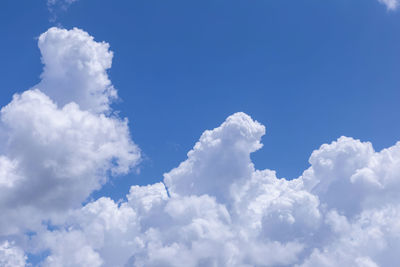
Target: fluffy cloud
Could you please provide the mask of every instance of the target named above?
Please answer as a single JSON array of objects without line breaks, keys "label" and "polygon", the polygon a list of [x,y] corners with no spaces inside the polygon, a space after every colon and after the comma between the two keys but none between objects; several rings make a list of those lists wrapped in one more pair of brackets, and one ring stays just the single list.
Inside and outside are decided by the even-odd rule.
[{"label": "fluffy cloud", "polygon": [[126,173],[140,161],[140,151],[130,138],[127,121],[113,114],[109,104],[116,95],[106,71],[111,65],[112,54],[106,43],[97,43],[86,33],[78,29],[68,30],[52,28],[38,39],[45,66],[41,82],[31,90],[15,95],[11,103],[1,109],[1,126],[4,133],[0,161],[0,266],[24,266],[27,254],[42,255],[41,266],[328,266],[393,266],[399,260],[397,251],[400,247],[400,201],[398,193],[400,189],[400,143],[381,151],[375,151],[371,143],[343,137],[314,151],[309,160],[310,166],[300,177],[290,180],[278,178],[273,170],[257,170],[251,160],[250,155],[262,147],[261,139],[265,132],[265,127],[244,113],[236,113],[229,117],[216,129],[205,131],[183,162],[165,175],[162,182],[145,186],[132,185],[125,200],[118,203],[105,196],[81,206],[93,190],[99,189],[113,175]]},{"label": "fluffy cloud", "polygon": [[[164,182],[146,186],[132,186],[125,202],[117,203],[107,198],[102,198],[74,211],[69,217],[68,223],[57,230],[47,231],[33,240],[45,249],[50,249],[52,253],[46,261],[57,259],[62,262],[62,266],[85,265],[89,258],[78,259],[83,247],[93,255],[90,266],[339,266],[391,266],[398,260],[397,253],[400,238],[398,189],[400,158],[400,143],[376,153],[370,143],[343,137],[332,143],[323,145],[310,156],[310,167],[297,179],[289,180],[277,178],[273,170],[256,170],[250,160],[250,154],[261,147],[260,140],[265,128],[244,113],[236,113],[228,118],[221,126],[203,134],[200,140],[188,154],[188,159],[164,176]],[[80,246],[67,245],[76,239]],[[53,244],[65,243],[62,247]],[[73,258],[74,262],[68,265]]]},{"label": "fluffy cloud", "polygon": [[255,168],[250,159],[250,153],[255,151],[261,148],[260,139],[265,132],[265,127],[254,121],[242,112],[228,118],[220,127],[210,131],[205,131],[193,149],[188,154],[188,159],[170,172],[165,175],[165,182],[171,195],[197,195],[206,194],[211,195],[223,202],[229,201],[230,185],[235,181],[240,181],[250,177]]},{"label": "fluffy cloud", "polygon": [[113,99],[118,96],[110,81],[106,72],[111,66],[113,54],[109,49],[109,45],[104,42],[95,42],[93,37],[87,33],[76,28],[69,30],[55,28],[51,28],[39,37],[39,46],[42,56],[42,61],[44,65],[44,70],[41,76],[42,80],[36,87],[47,95],[60,106],[73,102],[79,104],[80,108],[96,112],[104,112],[110,109],[109,105]]},{"label": "fluffy cloud", "polygon": [[[107,198],[102,198],[74,211],[69,217],[68,222],[59,229],[39,234],[35,240],[39,247],[51,250],[52,254],[45,262],[59,260],[63,266],[85,265],[89,258],[79,258],[82,248],[90,252],[91,258],[90,266],[339,266],[388,266],[397,261],[396,252],[400,245],[400,230],[399,221],[400,207],[397,195],[399,176],[400,144],[376,153],[370,143],[343,137],[332,143],[323,145],[310,156],[310,166],[301,177],[291,180],[277,178],[273,170],[256,170],[250,160],[250,154],[261,147],[260,140],[265,128],[244,113],[236,113],[228,118],[220,127],[204,133],[200,140],[188,154],[188,159],[165,175],[164,182],[146,186],[132,186],[125,202],[117,203]],[[75,239],[79,246],[67,245]],[[61,247],[52,244],[66,244]]]},{"label": "fluffy cloud", "polygon": [[131,166],[137,161],[139,156],[136,147],[129,138],[127,123],[116,118],[93,114],[87,111],[80,110],[79,106],[75,103],[70,103],[59,109],[48,97],[38,90],[29,90],[20,95],[15,95],[12,102],[1,110],[2,123],[8,134],[8,141],[6,147],[8,162],[4,160],[5,172],[10,173],[11,177],[6,184],[8,194],[14,204],[37,205],[44,209],[58,209],[66,207],[79,205],[93,190],[98,189],[106,180],[106,172],[110,171],[116,174],[128,172]]},{"label": "fluffy cloud", "polygon": [[[140,150],[131,139],[127,119],[122,119],[113,113],[109,106],[111,99],[116,93],[107,76],[106,70],[111,64],[112,54],[108,49],[108,44],[95,42],[87,33],[77,29],[69,31],[55,28],[51,29],[39,37],[39,45],[43,56],[44,70],[41,83],[29,90],[15,95],[10,103],[0,110],[0,126],[2,131],[0,165],[0,242],[6,242],[10,236],[16,246],[28,237],[22,233],[40,231],[49,221],[61,222],[69,210],[79,208],[92,192],[99,189],[110,177],[128,172],[140,161]],[[6,248],[11,243],[4,243]]]}]

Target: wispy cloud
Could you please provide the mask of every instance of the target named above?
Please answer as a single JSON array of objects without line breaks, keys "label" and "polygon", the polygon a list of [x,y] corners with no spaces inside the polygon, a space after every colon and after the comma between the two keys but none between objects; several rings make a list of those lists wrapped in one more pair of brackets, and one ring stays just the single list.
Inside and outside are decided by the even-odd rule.
[{"label": "wispy cloud", "polygon": [[399,0],[377,0],[381,3],[385,5],[386,5],[387,9],[389,10],[393,10],[397,9],[397,8],[399,4]]},{"label": "wispy cloud", "polygon": [[47,6],[50,13],[50,21],[54,22],[57,20],[57,16],[58,16],[60,12],[65,12],[69,7],[69,6],[75,2],[79,1],[77,0],[47,0]]}]

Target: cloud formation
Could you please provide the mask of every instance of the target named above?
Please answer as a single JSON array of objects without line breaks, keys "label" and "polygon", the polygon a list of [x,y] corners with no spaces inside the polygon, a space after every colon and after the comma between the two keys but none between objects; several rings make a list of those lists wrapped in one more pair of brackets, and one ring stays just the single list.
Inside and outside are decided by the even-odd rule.
[{"label": "cloud formation", "polygon": [[[129,172],[140,160],[140,150],[133,142],[130,137],[127,119],[121,119],[110,110],[108,97],[110,90],[103,90],[102,84],[107,84],[108,88],[112,88],[105,71],[109,63],[104,64],[104,58],[111,62],[112,53],[108,51],[108,45],[104,43],[97,43],[84,32],[75,28],[70,31],[52,28],[39,37],[39,44],[43,55],[44,69],[42,82],[33,89],[15,95],[10,103],[1,109],[0,118],[2,131],[0,165],[0,207],[2,214],[0,221],[0,235],[18,235],[26,231],[31,231],[41,227],[43,221],[57,218],[70,209],[80,207],[82,202],[94,191],[98,189],[112,176]],[[65,92],[58,94],[58,89],[67,91],[68,97],[63,98]],[[72,88],[67,87],[67,78],[74,80],[70,82]],[[77,68],[86,75],[76,75]],[[85,95],[90,95],[92,102],[86,101]],[[44,93],[54,95],[55,101]],[[82,45],[72,45],[80,40]],[[50,53],[53,60],[47,60]],[[74,93],[78,88],[81,94]],[[53,45],[46,45],[51,41]],[[91,54],[87,51],[96,51]]]},{"label": "cloud formation", "polygon": [[393,10],[397,9],[398,5],[399,5],[399,1],[397,0],[377,0],[381,3],[385,5],[386,5],[387,9],[389,10]]},{"label": "cloud formation", "polygon": [[60,106],[73,102],[77,103],[82,109],[94,112],[104,112],[109,111],[111,102],[117,97],[117,93],[107,75],[107,70],[111,67],[113,54],[109,49],[109,44],[102,42],[95,42],[93,37],[81,30],[75,28],[69,31],[64,29],[52,28],[40,36],[38,44],[42,55],[42,62],[44,65],[44,69],[41,75],[41,82],[35,86],[48,96]]},{"label": "cloud formation", "polygon": [[93,37],[78,29],[67,30],[51,28],[38,39],[45,66],[41,82],[32,89],[14,96],[11,103],[1,109],[1,126],[5,135],[2,139],[0,165],[0,266],[24,266],[28,255],[45,255],[39,266],[285,266],[392,266],[400,260],[397,252],[400,247],[400,201],[398,193],[400,188],[400,142],[382,151],[375,151],[371,143],[347,137],[343,137],[314,151],[309,160],[310,166],[300,177],[290,180],[278,178],[273,170],[257,170],[251,160],[250,154],[262,148],[261,140],[266,128],[246,114],[238,112],[228,117],[218,128],[205,131],[181,164],[164,175],[163,182],[145,186],[132,185],[123,202],[116,202],[106,196],[82,205],[89,195],[104,184],[111,176],[126,173],[140,161],[140,151],[130,138],[127,120],[115,116],[109,104],[116,95],[106,71],[111,65],[112,54],[107,44],[95,42]]},{"label": "cloud formation", "polygon": [[[244,113],[236,113],[228,118],[221,126],[203,134],[200,140],[188,154],[188,159],[164,176],[164,182],[146,186],[132,186],[125,202],[117,203],[108,198],[101,198],[71,213],[66,224],[60,229],[39,235],[35,241],[52,252],[45,262],[45,266],[74,266],[87,264],[91,266],[340,266],[392,266],[398,259],[400,206],[398,196],[400,157],[400,143],[379,152],[374,151],[370,143],[343,137],[332,143],[323,145],[310,156],[310,167],[297,179],[289,180],[277,178],[273,170],[256,170],[250,160],[250,154],[261,147],[260,139],[264,132],[264,127]],[[82,247],[90,256],[90,262],[88,257],[80,258]]]}]

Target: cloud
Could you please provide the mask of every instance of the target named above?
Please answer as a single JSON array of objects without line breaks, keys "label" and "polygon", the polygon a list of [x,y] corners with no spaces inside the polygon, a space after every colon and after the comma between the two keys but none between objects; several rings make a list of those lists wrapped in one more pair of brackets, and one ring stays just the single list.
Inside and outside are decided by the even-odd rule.
[{"label": "cloud", "polygon": [[[300,178],[289,180],[277,178],[273,170],[256,170],[250,160],[249,154],[261,147],[260,140],[265,128],[244,113],[236,113],[228,118],[221,126],[203,134],[200,140],[188,154],[188,159],[165,175],[164,183],[145,186],[132,186],[126,201],[119,204],[108,198],[101,198],[71,213],[66,224],[60,229],[37,236],[34,242],[51,251],[51,259],[57,259],[65,266],[84,265],[83,261],[76,260],[68,265],[71,259],[78,259],[83,247],[95,255],[89,266],[337,266],[388,266],[397,261],[396,255],[400,244],[399,240],[400,230],[398,226],[400,207],[397,195],[399,182],[400,144],[376,153],[370,143],[343,137],[332,143],[323,145],[310,156],[310,166]],[[81,245],[69,248],[69,242]],[[65,244],[62,249],[52,244]]]},{"label": "cloud", "polygon": [[57,20],[57,14],[61,11],[66,11],[69,7],[69,6],[75,2],[79,1],[77,0],[47,0],[47,7],[50,13],[50,21],[54,22],[55,21]]},{"label": "cloud", "polygon": [[[2,215],[0,219],[0,235],[19,235],[25,231],[33,231],[40,228],[44,220],[62,220],[62,215],[70,209],[79,207],[94,190],[98,190],[112,176],[128,173],[140,161],[140,150],[131,139],[127,119],[122,119],[113,113],[109,105],[110,88],[114,91],[105,71],[112,58],[112,53],[108,51],[108,45],[104,43],[96,43],[87,33],[77,29],[69,31],[55,28],[51,28],[38,39],[45,64],[41,82],[35,88],[15,95],[10,103],[1,109],[0,126],[3,133],[0,161],[0,207]],[[79,63],[83,66],[80,70],[82,75],[75,74]],[[67,87],[67,79],[72,79],[70,83],[73,88]],[[44,93],[54,96],[54,100]],[[89,95],[92,101],[88,101]],[[47,59],[51,56],[52,60]]]},{"label": "cloud", "polygon": [[377,0],[381,3],[385,5],[386,5],[387,9],[389,10],[393,10],[397,9],[399,2],[398,0]]},{"label": "cloud", "polygon": [[47,4],[50,5],[54,5],[61,2],[61,3],[70,4],[71,4],[77,1],[78,0],[47,0]]},{"label": "cloud", "polygon": [[112,56],[108,44],[95,42],[92,36],[79,29],[66,30],[51,28],[38,39],[44,65],[41,82],[32,89],[15,95],[10,103],[1,109],[1,127],[4,132],[0,162],[0,264],[24,267],[27,255],[43,255],[41,266],[338,266],[391,266],[399,260],[397,255],[400,248],[400,201],[398,193],[400,189],[400,142],[382,151],[375,151],[371,143],[343,136],[329,144],[324,144],[309,157],[310,167],[298,178],[289,180],[277,177],[273,170],[257,170],[251,160],[250,154],[262,148],[261,140],[266,128],[246,114],[239,112],[230,116],[217,128],[205,131],[181,164],[164,175],[162,182],[144,186],[132,185],[124,201],[116,202],[106,196],[82,205],[90,194],[101,187],[112,176],[129,172],[140,160],[140,150],[131,139],[126,119],[122,119],[113,113],[110,104],[117,94],[106,73],[111,64]]},{"label": "cloud", "polygon": [[107,70],[111,67],[113,54],[109,49],[109,44],[102,42],[95,42],[93,37],[81,30],[76,28],[69,30],[54,28],[50,28],[47,32],[43,33],[39,38],[38,44],[42,55],[42,61],[44,65],[44,69],[41,75],[42,81],[35,87],[39,88],[61,107],[70,102],[75,102],[83,109],[95,112],[102,112],[109,111],[111,102],[117,97],[117,93],[107,75]]},{"label": "cloud", "polygon": [[21,248],[16,247],[11,243],[7,241],[6,241],[0,244],[0,266],[7,267],[21,267],[25,266],[26,262],[26,257],[24,254],[23,250],[19,249]]},{"label": "cloud", "polygon": [[[66,264],[71,258],[79,260],[80,248],[89,248],[97,254],[90,266],[339,266],[388,266],[397,261],[400,230],[398,223],[400,212],[398,194],[400,159],[400,143],[379,152],[375,151],[370,143],[343,137],[314,151],[310,158],[310,167],[297,179],[289,180],[277,178],[273,170],[256,170],[250,160],[250,154],[261,147],[260,140],[265,131],[263,126],[243,113],[236,113],[228,118],[221,126],[203,134],[200,140],[188,154],[188,159],[165,175],[164,182],[146,186],[132,186],[125,202],[117,203],[108,198],[102,198],[74,211],[61,229],[38,235],[34,242],[51,251],[52,257],[63,262],[63,266],[84,265],[84,262],[75,261],[70,265]],[[55,239],[63,241],[66,245],[76,239],[80,246],[73,246],[74,250],[62,250],[52,245]]]},{"label": "cloud", "polygon": [[205,131],[193,149],[188,154],[188,159],[170,172],[165,175],[165,182],[169,189],[170,195],[194,195],[209,194],[223,202],[229,201],[229,187],[233,181],[239,181],[248,178],[254,170],[249,154],[261,148],[260,138],[265,132],[265,127],[254,121],[244,113],[238,113],[233,116],[229,117],[221,126],[211,131]]}]

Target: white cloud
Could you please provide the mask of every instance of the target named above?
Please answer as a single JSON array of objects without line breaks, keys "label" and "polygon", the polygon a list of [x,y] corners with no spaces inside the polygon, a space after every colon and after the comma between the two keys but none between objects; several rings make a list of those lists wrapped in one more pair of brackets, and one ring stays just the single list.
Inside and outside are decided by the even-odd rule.
[{"label": "white cloud", "polygon": [[26,262],[26,257],[24,254],[23,250],[15,246],[11,243],[7,241],[5,241],[0,244],[0,266],[5,267],[21,267],[25,266]]},{"label": "white cloud", "polygon": [[393,10],[397,9],[399,2],[398,0],[377,0],[381,3],[385,5],[386,5],[387,9],[389,10]]},{"label": "white cloud", "polygon": [[[104,69],[111,64],[112,53],[108,51],[108,44],[95,42],[86,32],[76,29],[70,31],[52,28],[40,37],[39,42],[45,66],[42,82],[33,89],[15,95],[10,103],[1,109],[1,126],[4,137],[0,159],[0,209],[3,216],[0,217],[0,235],[19,234],[23,231],[37,229],[43,220],[58,219],[68,209],[80,207],[82,202],[95,190],[99,189],[108,180],[108,174],[115,175],[128,173],[140,160],[140,151],[131,139],[126,119],[121,119],[112,113],[108,105],[110,93],[103,85],[113,88]],[[76,75],[76,69],[79,64],[86,66],[80,69],[82,76]],[[66,87],[67,79],[73,79],[72,88]],[[48,96],[44,92],[54,96],[58,105]],[[84,97],[92,97],[92,103]]]},{"label": "white cloud", "polygon": [[391,266],[399,261],[397,252],[400,248],[400,198],[400,143],[379,152],[375,151],[371,143],[343,137],[314,151],[309,159],[310,167],[299,177],[293,180],[279,179],[273,170],[257,170],[251,160],[250,155],[262,147],[261,138],[265,132],[265,127],[244,113],[233,114],[217,128],[204,132],[184,162],[163,176],[165,181],[147,186],[132,185],[125,201],[117,203],[106,196],[81,206],[93,190],[99,189],[109,178],[108,174],[126,173],[140,160],[140,151],[130,138],[127,122],[112,114],[110,102],[116,93],[105,71],[111,66],[112,55],[106,43],[97,43],[85,32],[75,29],[69,31],[53,28],[39,38],[39,42],[45,66],[41,81],[35,88],[15,95],[11,103],[1,109],[1,127],[5,133],[0,164],[0,263],[23,267],[27,253],[49,256],[43,259],[42,266],[350,266]]},{"label": "white cloud", "polygon": [[254,121],[247,115],[243,113],[237,113],[230,117],[219,127],[211,131],[205,131],[193,149],[188,154],[188,159],[180,164],[181,165],[165,175],[165,182],[169,189],[170,195],[190,195],[209,194],[224,202],[229,200],[230,186],[233,182],[242,180],[248,178],[254,170],[249,154],[261,148],[260,139],[265,132],[265,127]]},{"label": "white cloud", "polygon": [[81,30],[76,28],[69,30],[55,28],[51,28],[39,37],[39,46],[42,56],[42,61],[44,65],[44,70],[41,76],[42,80],[36,87],[38,88],[52,99],[59,105],[63,106],[70,102],[76,102],[82,109],[96,112],[104,112],[110,109],[109,105],[113,99],[117,97],[117,93],[107,75],[107,70],[111,67],[113,54],[109,49],[109,44],[104,42],[95,42],[93,37]]},{"label": "white cloud", "polygon": [[62,11],[67,11],[71,4],[78,1],[79,0],[47,0],[47,7],[50,14],[50,19],[49,17],[50,22],[55,22],[57,19],[57,15]]},{"label": "white cloud", "polygon": [[[126,202],[118,204],[108,198],[102,198],[73,213],[62,230],[50,231],[45,234],[68,240],[79,234],[79,240],[84,239],[82,247],[89,246],[103,261],[103,266],[346,266],[388,266],[397,261],[397,251],[400,245],[400,228],[399,224],[400,204],[396,193],[398,189],[400,158],[400,144],[376,153],[370,143],[344,137],[315,151],[310,158],[311,167],[300,177],[294,180],[278,179],[272,170],[256,170],[250,160],[249,154],[261,147],[260,140],[265,128],[243,113],[237,113],[230,117],[219,127],[211,131],[206,131],[195,146],[188,154],[188,159],[175,169],[165,175],[165,181],[171,196],[167,196],[167,190],[162,183],[146,186],[132,186]],[[63,258],[80,252],[77,246],[75,252],[54,250],[53,257]]]}]

